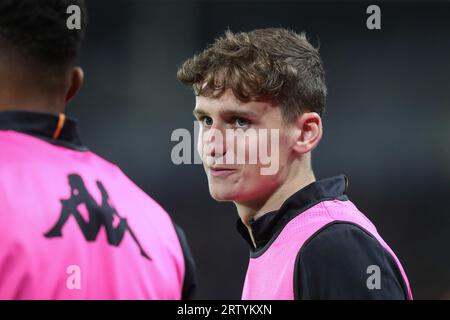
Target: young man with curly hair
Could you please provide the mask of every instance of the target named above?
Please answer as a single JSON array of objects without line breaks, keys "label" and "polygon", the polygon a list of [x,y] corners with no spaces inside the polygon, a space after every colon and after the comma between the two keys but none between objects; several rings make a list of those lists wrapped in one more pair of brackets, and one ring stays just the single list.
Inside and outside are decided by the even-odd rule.
[{"label": "young man with curly hair", "polygon": [[[237,229],[250,246],[250,259],[243,290],[242,299],[412,299],[407,277],[397,257],[380,236],[375,227],[347,197],[348,179],[343,175],[316,180],[311,161],[312,153],[319,143],[323,133],[322,120],[327,92],[324,69],[318,50],[309,43],[305,35],[281,28],[269,28],[234,34],[227,32],[201,53],[187,60],[178,70],[178,79],[193,88],[197,99],[194,114],[200,123],[199,152],[203,160],[211,195],[216,201],[234,201],[239,215]],[[239,163],[227,161],[242,151],[248,160],[253,150],[251,143],[235,146],[235,140],[246,139],[245,135],[220,140],[231,131],[248,131],[275,130],[278,134],[277,146],[270,145],[269,150],[278,152],[278,170],[271,174],[262,174],[263,161]]]}]

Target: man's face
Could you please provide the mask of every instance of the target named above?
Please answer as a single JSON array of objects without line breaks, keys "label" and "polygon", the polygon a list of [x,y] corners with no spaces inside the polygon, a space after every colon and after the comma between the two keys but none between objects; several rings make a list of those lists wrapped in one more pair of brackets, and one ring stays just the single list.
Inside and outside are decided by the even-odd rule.
[{"label": "man's face", "polygon": [[194,114],[200,123],[198,150],[203,162],[209,185],[209,189],[213,198],[219,201],[233,201],[239,203],[254,203],[263,202],[286,180],[289,165],[292,160],[292,146],[291,127],[283,121],[280,106],[275,106],[267,102],[259,102],[253,101],[246,103],[237,100],[231,90],[227,90],[220,98],[197,97]]}]

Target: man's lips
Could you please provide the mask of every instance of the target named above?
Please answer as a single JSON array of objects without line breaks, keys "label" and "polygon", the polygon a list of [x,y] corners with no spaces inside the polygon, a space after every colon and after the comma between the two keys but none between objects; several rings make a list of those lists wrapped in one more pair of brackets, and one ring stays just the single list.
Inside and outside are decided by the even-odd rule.
[{"label": "man's lips", "polygon": [[223,167],[214,166],[209,168],[210,174],[215,177],[221,177],[229,175],[235,172],[236,170],[235,168]]}]

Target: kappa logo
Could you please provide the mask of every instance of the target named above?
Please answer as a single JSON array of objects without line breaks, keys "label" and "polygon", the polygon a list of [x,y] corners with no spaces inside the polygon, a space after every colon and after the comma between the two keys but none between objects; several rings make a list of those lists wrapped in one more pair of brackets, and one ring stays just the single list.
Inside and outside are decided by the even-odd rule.
[{"label": "kappa logo", "polygon": [[[61,199],[62,209],[60,216],[57,222],[44,236],[48,238],[53,238],[62,237],[62,229],[70,217],[73,216],[78,224],[86,240],[90,242],[95,241],[102,226],[104,227],[107,235],[108,244],[118,247],[121,243],[126,232],[130,234],[137,245],[142,256],[149,260],[151,260],[140,244],[136,236],[128,224],[127,220],[119,216],[115,208],[111,206],[108,193],[103,185],[100,181],[96,182],[97,186],[101,193],[102,197],[102,202],[100,206],[88,191],[81,177],[75,174],[70,174],[68,179],[71,190],[71,197],[68,199]],[[85,204],[89,217],[87,222],[79,211],[79,206]],[[115,218],[120,220],[116,228],[113,223]]]}]

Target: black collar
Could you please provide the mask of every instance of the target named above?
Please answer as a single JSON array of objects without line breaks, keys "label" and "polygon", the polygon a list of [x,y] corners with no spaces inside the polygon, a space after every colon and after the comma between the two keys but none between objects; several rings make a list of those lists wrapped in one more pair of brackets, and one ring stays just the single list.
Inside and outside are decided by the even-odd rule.
[{"label": "black collar", "polygon": [[251,256],[256,257],[261,255],[277,237],[287,223],[300,214],[318,203],[327,200],[338,199],[343,201],[348,200],[346,193],[348,185],[348,181],[347,177],[343,175],[339,176],[323,179],[310,184],[300,190],[287,199],[277,211],[270,212],[257,219],[250,222],[253,236],[256,244],[256,248],[254,248],[248,229],[239,218],[237,222],[237,227],[238,231],[251,248]]},{"label": "black collar", "polygon": [[[88,149],[82,144],[79,133],[77,120],[70,118],[65,118],[65,121],[61,121],[61,116],[57,114],[22,111],[5,111],[0,113],[0,130],[11,130],[31,135],[42,139],[53,144],[59,145],[80,151],[85,151]],[[60,126],[60,131],[58,129],[58,123]],[[59,132],[55,134],[58,130]]]}]

